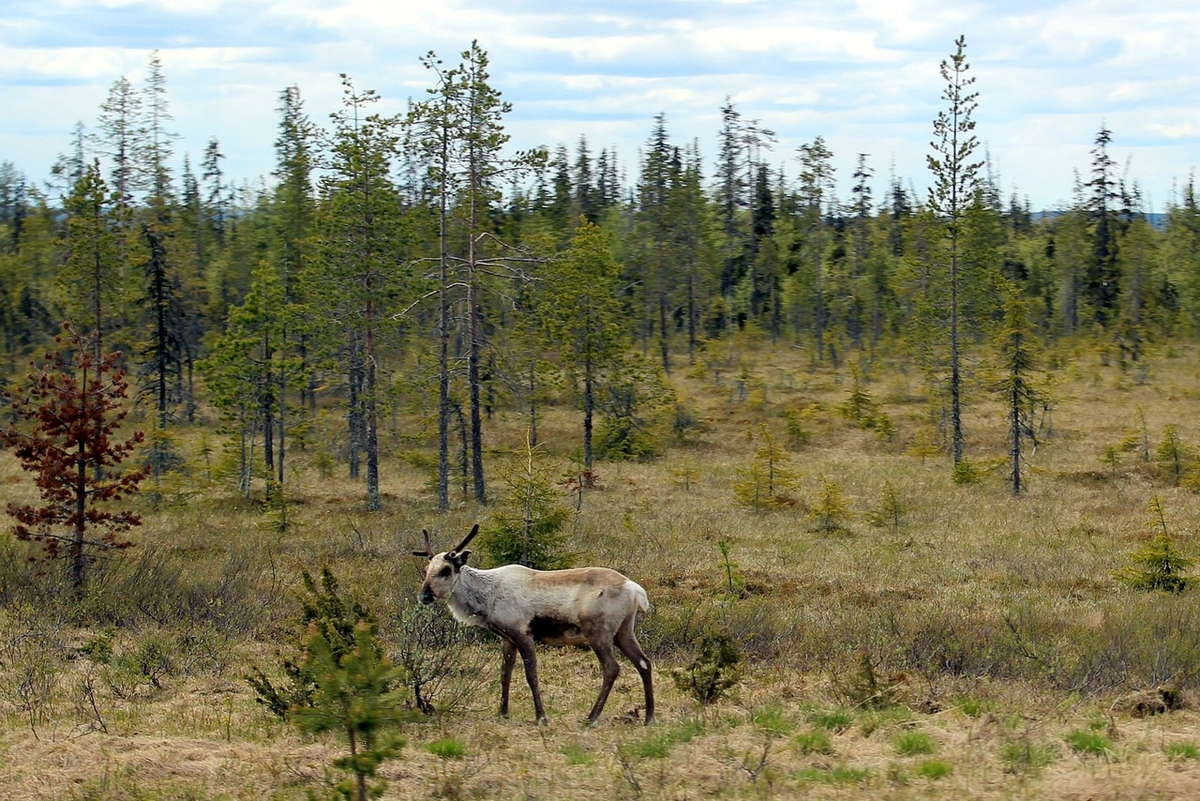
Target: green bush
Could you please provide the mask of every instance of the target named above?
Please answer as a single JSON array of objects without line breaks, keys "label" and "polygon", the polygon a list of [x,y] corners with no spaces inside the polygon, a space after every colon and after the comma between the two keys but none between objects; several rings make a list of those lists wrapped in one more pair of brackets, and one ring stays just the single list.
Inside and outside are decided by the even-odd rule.
[{"label": "green bush", "polygon": [[729,689],[737,684],[740,679],[739,663],[742,659],[735,640],[724,634],[716,633],[703,636],[699,642],[699,653],[687,668],[673,670],[673,677],[677,687],[704,705],[713,704]]},{"label": "green bush", "polygon": [[258,667],[253,667],[246,681],[256,693],[256,701],[282,720],[287,721],[295,708],[304,708],[311,705],[317,685],[307,666],[304,642],[313,636],[313,630],[327,645],[336,663],[355,645],[355,626],[361,621],[374,625],[376,619],[372,612],[358,601],[346,602],[339,595],[338,582],[326,566],[322,570],[319,584],[307,570],[302,570],[303,593],[300,598],[300,615],[297,622],[298,638],[295,647],[296,656],[284,657],[280,666],[285,678],[278,685]]}]

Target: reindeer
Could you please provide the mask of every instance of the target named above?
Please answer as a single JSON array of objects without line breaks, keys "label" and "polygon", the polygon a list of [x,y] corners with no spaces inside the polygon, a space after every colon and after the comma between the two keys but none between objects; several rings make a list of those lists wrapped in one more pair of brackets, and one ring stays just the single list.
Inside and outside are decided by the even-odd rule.
[{"label": "reindeer", "polygon": [[562,645],[590,645],[600,662],[603,676],[602,688],[586,720],[593,726],[601,714],[620,669],[614,654],[614,645],[632,662],[642,678],[645,698],[645,724],[655,720],[651,665],[636,639],[633,627],[638,610],[649,611],[649,602],[643,587],[616,571],[600,566],[541,572],[515,563],[484,571],[466,565],[471,552],[465,549],[480,529],[477,523],[456,548],[435,555],[428,531],[423,531],[425,549],[412,554],[430,559],[418,598],[422,604],[432,604],[435,598],[445,600],[454,618],[461,624],[485,628],[499,635],[503,644],[500,715],[508,716],[510,682],[517,652],[521,655],[539,726],[548,721],[539,690],[535,642]]}]

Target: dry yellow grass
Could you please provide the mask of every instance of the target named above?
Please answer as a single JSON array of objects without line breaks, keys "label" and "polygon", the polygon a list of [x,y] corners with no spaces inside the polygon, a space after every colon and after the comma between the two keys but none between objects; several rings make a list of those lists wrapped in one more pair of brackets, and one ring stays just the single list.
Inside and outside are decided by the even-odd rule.
[{"label": "dry yellow grass", "polygon": [[[680,367],[671,379],[704,427],[653,463],[601,463],[599,489],[586,495],[569,544],[583,562],[613,566],[646,586],[654,606],[639,635],[655,658],[660,722],[647,730],[631,720],[641,695],[634,671],[625,668],[598,728],[580,726],[600,682],[595,658],[584,650],[544,650],[541,682],[552,724],[536,728],[526,686],[515,679],[512,719],[497,719],[499,648],[493,644],[470,645],[463,657],[482,668],[481,689],[467,705],[429,722],[408,724],[402,757],[384,766],[389,798],[431,797],[1178,798],[1200,797],[1200,715],[1190,707],[1200,665],[1200,621],[1191,591],[1180,598],[1135,593],[1111,578],[1149,530],[1146,504],[1158,495],[1180,548],[1195,555],[1200,494],[1169,485],[1133,450],[1114,465],[1101,462],[1105,447],[1144,435],[1152,456],[1165,425],[1175,425],[1184,444],[1200,447],[1200,380],[1193,351],[1156,354],[1144,381],[1081,350],[1060,356],[1048,436],[1030,460],[1026,495],[1011,498],[1000,466],[973,487],[953,484],[947,458],[910,456],[909,445],[931,418],[919,374],[885,362],[871,369],[866,387],[894,425],[891,440],[858,428],[836,413],[852,386],[849,369],[813,368],[797,350],[750,349],[733,360],[723,345],[706,369]],[[103,633],[102,619],[82,630],[65,617],[14,603],[0,609],[0,795],[15,799],[300,798],[325,786],[337,740],[304,738],[263,711],[242,678],[252,664],[270,670],[293,641],[298,570],[332,566],[347,593],[364,595],[381,615],[384,641],[395,647],[394,617],[419,587],[421,562],[407,556],[423,526],[449,541],[487,513],[465,502],[441,517],[432,511],[423,471],[396,457],[409,448],[403,421],[386,445],[383,513],[362,511],[362,487],[339,476],[321,478],[310,452],[292,451],[290,529],[281,535],[259,509],[242,507],[192,459],[192,478],[167,492],[178,503],[147,511],[138,546],[101,573],[137,622],[112,633],[116,653],[134,653],[152,643],[179,650],[153,682],[107,678],[77,650]],[[785,408],[800,412],[811,441],[791,453],[801,481],[793,506],[762,514],[734,503],[735,472],[753,459],[760,423],[783,435]],[[688,664],[693,637],[717,628],[732,633],[746,656],[742,681],[713,707],[701,708],[671,682],[670,669]],[[968,455],[982,463],[1005,456],[1003,409],[988,393],[982,366],[970,378],[965,424]],[[578,437],[576,413],[553,407],[538,426],[548,456],[565,466]],[[822,534],[807,514],[824,478],[841,487],[850,509],[844,529]],[[488,427],[491,464],[522,443],[524,420],[502,410]],[[9,598],[39,598],[15,543],[0,544]],[[1188,708],[1159,715],[1135,716],[1134,692],[1178,686]],[[0,483],[6,499],[33,498],[27,479],[0,453]],[[889,484],[904,503],[899,527],[872,525]],[[864,658],[891,701],[875,710],[861,694]],[[446,737],[464,743],[463,759],[442,759],[424,747]],[[931,752],[905,755],[896,739],[911,732],[928,734]],[[1073,731],[1104,737],[1099,754],[1071,747]],[[47,685],[31,699],[17,691],[41,669]],[[731,595],[719,542],[726,542],[737,587]],[[177,619],[206,620],[180,632]]]}]

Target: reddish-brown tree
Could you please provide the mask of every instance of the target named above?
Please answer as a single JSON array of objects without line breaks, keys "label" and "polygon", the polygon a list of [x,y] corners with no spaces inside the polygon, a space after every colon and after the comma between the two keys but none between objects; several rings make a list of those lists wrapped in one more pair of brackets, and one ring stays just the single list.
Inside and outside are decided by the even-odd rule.
[{"label": "reddish-brown tree", "polygon": [[122,472],[113,469],[132,454],[145,437],[140,430],[123,443],[111,438],[127,415],[122,403],[128,391],[124,372],[117,368],[117,352],[97,359],[92,349],[91,338],[79,334],[67,324],[64,335],[55,339],[58,349],[46,354],[44,365],[32,368],[25,387],[5,395],[16,418],[32,425],[0,428],[0,441],[12,447],[24,470],[35,474],[42,505],[7,503],[6,512],[17,520],[13,533],[20,540],[41,542],[49,559],[68,558],[74,589],[83,588],[87,561],[97,551],[121,549],[133,544],[116,536],[142,523],[140,517],[131,511],[113,511],[101,507],[136,493],[150,466]]}]

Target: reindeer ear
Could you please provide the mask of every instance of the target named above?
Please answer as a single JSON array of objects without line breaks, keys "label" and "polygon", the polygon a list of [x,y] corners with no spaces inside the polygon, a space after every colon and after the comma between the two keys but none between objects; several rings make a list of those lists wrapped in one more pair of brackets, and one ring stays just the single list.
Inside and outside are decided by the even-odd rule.
[{"label": "reindeer ear", "polygon": [[468,549],[468,550],[457,551],[447,554],[447,559],[460,568],[465,565],[468,559],[471,555],[472,551]]}]

